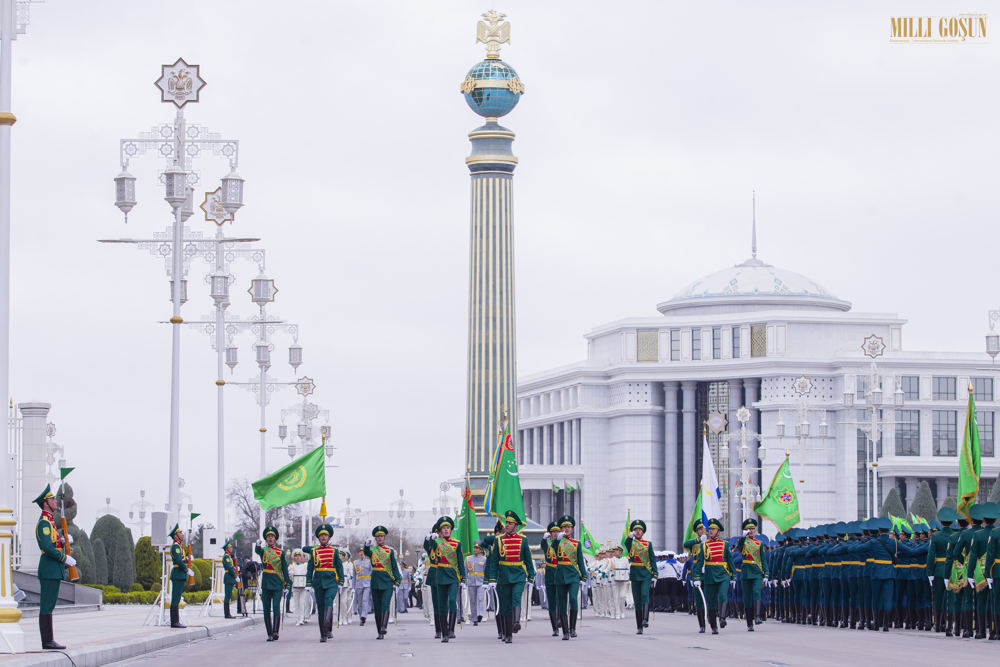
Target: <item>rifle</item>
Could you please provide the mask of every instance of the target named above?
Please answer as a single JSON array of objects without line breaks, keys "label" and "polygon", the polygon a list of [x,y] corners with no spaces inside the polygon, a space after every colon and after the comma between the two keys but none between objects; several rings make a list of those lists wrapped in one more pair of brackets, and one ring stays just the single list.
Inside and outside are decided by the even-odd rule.
[{"label": "rifle", "polygon": [[[63,548],[65,556],[69,557],[71,553],[69,540],[68,525],[65,515],[65,504],[63,483],[64,475],[62,475],[60,482],[60,529],[62,534]],[[67,566],[67,577],[70,582],[77,582],[80,578],[80,574],[77,566]]]},{"label": "rifle", "polygon": [[[186,544],[186,551],[185,562],[188,570],[193,570],[192,565],[193,558],[190,543]],[[193,576],[187,576],[187,585],[192,587],[195,583],[195,580]]]}]

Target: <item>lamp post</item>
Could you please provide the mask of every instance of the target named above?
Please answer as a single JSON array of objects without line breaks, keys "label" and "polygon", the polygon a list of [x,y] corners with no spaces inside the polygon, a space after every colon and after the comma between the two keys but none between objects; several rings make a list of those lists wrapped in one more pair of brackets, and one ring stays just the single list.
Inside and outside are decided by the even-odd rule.
[{"label": "lamp post", "polygon": [[1000,322],[1000,310],[988,310],[988,318],[989,330],[985,337],[986,343],[986,352],[994,363],[997,356],[1000,352],[1000,333],[997,332],[997,327]]},{"label": "lamp post", "polygon": [[144,536],[144,528],[146,524],[146,518],[148,511],[153,508],[153,504],[145,500],[145,490],[140,488],[139,495],[139,500],[132,503],[128,514],[130,521],[130,525],[137,527],[140,533],[140,538]]},{"label": "lamp post", "polygon": [[414,518],[415,514],[413,503],[405,499],[404,494],[404,489],[399,489],[399,499],[390,504],[389,516],[400,520],[399,527],[400,531],[399,540],[399,552],[402,556],[403,550],[403,543],[407,517],[411,520]]},{"label": "lamp post", "polygon": [[161,90],[161,102],[174,104],[177,109],[173,124],[158,125],[150,132],[120,141],[121,172],[115,179],[115,205],[127,216],[137,203],[135,191],[136,179],[128,171],[131,159],[153,149],[170,164],[161,174],[165,200],[172,210],[171,243],[169,247],[172,309],[171,382],[167,512],[180,512],[177,503],[179,469],[180,345],[181,306],[186,301],[185,268],[184,221],[193,214],[193,191],[200,177],[192,169],[192,160],[206,150],[228,160],[230,172],[222,180],[222,203],[232,215],[242,206],[243,181],[235,172],[238,165],[238,140],[223,139],[198,125],[188,124],[184,115],[184,108],[187,103],[198,102],[201,88],[205,85],[197,65],[189,65],[181,58],[171,65],[163,65],[156,86]]},{"label": "lamp post", "polygon": [[[741,406],[736,413],[736,417],[740,424],[738,433],[729,435],[729,439],[738,440],[740,444],[739,454],[740,468],[740,496],[743,518],[745,519],[751,514],[753,505],[761,496],[761,489],[754,479],[754,474],[762,468],[749,465],[749,458],[750,442],[755,441],[762,441],[762,434],[749,432],[747,425],[751,419],[751,411],[745,406]],[[764,450],[760,449],[758,455],[761,460],[764,456]]]},{"label": "lamp post", "polygon": [[342,517],[342,524],[347,531],[347,548],[352,559],[354,555],[351,551],[352,536],[354,527],[360,524],[360,517],[362,510],[356,507],[352,509],[350,497],[347,497],[345,506],[339,510]]},{"label": "lamp post", "polygon": [[[861,346],[865,355],[871,359],[870,367],[865,390],[865,421],[846,420],[866,435],[866,501],[865,514],[870,517],[878,514],[878,447],[884,435],[895,427],[894,418],[886,419],[883,414],[883,408],[898,410],[904,406],[904,394],[898,381],[890,377],[889,385],[894,387],[891,404],[884,404],[882,375],[877,366],[876,359],[883,355],[886,347],[882,337],[872,334],[865,338]],[[845,387],[843,404],[847,411],[855,407],[855,392]]]},{"label": "lamp post", "polygon": [[[826,409],[817,410],[821,413],[821,420],[816,434],[812,434],[809,413],[817,411],[810,406],[810,398],[814,385],[811,379],[803,375],[793,380],[792,389],[796,397],[795,411],[796,415],[796,421],[794,429],[794,436],[797,441],[797,450],[800,467],[800,483],[805,483],[805,459],[807,450],[806,441],[812,439],[824,440],[830,438]],[[778,409],[778,421],[775,426],[776,435],[780,442],[786,435],[786,428]]]},{"label": "lamp post", "polygon": [[[317,405],[308,401],[309,394],[299,393],[304,397],[301,405],[281,410],[282,423],[278,426],[278,435],[290,459],[303,455],[312,449],[316,432],[312,424],[315,419],[322,417],[325,423],[319,427],[319,433],[326,458],[329,461],[334,449],[330,441],[329,410],[322,409]],[[301,518],[303,535],[312,535],[312,501],[305,501]],[[293,415],[298,418],[295,432],[291,437],[288,444],[284,446],[285,440],[289,438],[288,427],[285,423],[286,418]],[[314,386],[310,378],[303,378],[296,390],[300,389],[311,391]]]}]

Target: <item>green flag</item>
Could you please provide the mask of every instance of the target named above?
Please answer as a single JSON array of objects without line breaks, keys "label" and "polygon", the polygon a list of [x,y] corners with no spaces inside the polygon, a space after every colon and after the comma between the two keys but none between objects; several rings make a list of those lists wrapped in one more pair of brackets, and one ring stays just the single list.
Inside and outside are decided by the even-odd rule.
[{"label": "green flag", "polygon": [[620,539],[620,543],[624,549],[625,540],[629,535],[629,527],[631,523],[630,512],[630,508],[628,508],[627,515],[623,529],[622,535]]},{"label": "green flag", "polygon": [[457,537],[461,544],[463,555],[472,555],[474,546],[478,541],[478,530],[476,518],[472,502],[471,492],[467,481],[463,496],[463,503],[461,515],[458,519],[456,528],[458,532]]},{"label": "green flag", "polygon": [[702,491],[699,491],[698,495],[686,528],[683,542],[686,542],[697,537],[697,535],[694,530],[694,522],[697,520],[703,520],[702,497]]},{"label": "green flag", "polygon": [[319,497],[326,495],[325,467],[324,463],[325,447],[319,446],[267,476],[252,483],[254,496],[260,503],[261,508],[265,510]]},{"label": "green flag", "polygon": [[962,445],[959,454],[958,498],[957,511],[969,519],[969,509],[975,502],[979,491],[981,463],[980,454],[980,444],[973,392],[973,387],[970,382],[969,387],[968,406]]},{"label": "green flag", "polygon": [[580,544],[581,548],[585,554],[595,557],[597,556],[597,543],[590,532],[581,521]]},{"label": "green flag", "polygon": [[509,510],[515,511],[521,519],[525,520],[524,505],[514,447],[507,420],[505,419],[498,440],[496,452],[492,463],[484,501],[485,512],[497,517],[503,517],[505,512]]},{"label": "green flag", "polygon": [[753,511],[762,517],[766,517],[774,523],[779,531],[783,533],[800,522],[800,516],[798,498],[795,491],[788,456],[777,470],[765,496],[758,502],[754,504]]},{"label": "green flag", "polygon": [[76,468],[74,467],[67,467],[63,468],[60,468],[60,479],[63,480]]},{"label": "green flag", "polygon": [[568,492],[572,492],[577,490],[577,487],[574,487],[571,483],[565,482],[564,481],[565,486],[565,490]]},{"label": "green flag", "polygon": [[200,513],[191,513],[190,516],[190,521],[193,522],[199,515],[200,517]]},{"label": "green flag", "polygon": [[561,490],[559,486],[553,482],[552,485],[552,491],[554,492],[558,492]]}]

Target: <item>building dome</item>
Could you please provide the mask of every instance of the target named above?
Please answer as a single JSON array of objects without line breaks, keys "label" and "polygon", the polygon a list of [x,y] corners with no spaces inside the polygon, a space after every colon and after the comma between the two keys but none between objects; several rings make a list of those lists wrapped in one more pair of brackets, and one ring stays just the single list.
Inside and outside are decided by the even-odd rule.
[{"label": "building dome", "polygon": [[760,310],[780,308],[850,310],[850,302],[839,299],[816,282],[800,274],[779,268],[753,257],[745,262],[708,275],[690,284],[669,300],[656,306],[661,313],[674,313],[681,310],[714,311],[733,311]]},{"label": "building dome", "polygon": [[516,106],[525,88],[512,67],[498,58],[487,58],[473,67],[468,73],[461,88],[467,103],[474,112],[483,117],[500,117],[506,115]]}]

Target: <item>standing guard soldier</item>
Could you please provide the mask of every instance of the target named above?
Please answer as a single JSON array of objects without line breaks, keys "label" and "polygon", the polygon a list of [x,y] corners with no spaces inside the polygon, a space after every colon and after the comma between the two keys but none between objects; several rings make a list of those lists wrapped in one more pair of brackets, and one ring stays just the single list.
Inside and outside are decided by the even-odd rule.
[{"label": "standing guard soldier", "polygon": [[363,548],[364,555],[371,561],[371,590],[378,635],[377,639],[382,640],[387,632],[388,622],[392,595],[394,587],[398,586],[401,580],[396,553],[394,549],[385,545],[385,539],[388,532],[387,528],[381,525],[375,527],[372,531],[372,537],[367,539]]},{"label": "standing guard soldier", "polygon": [[508,510],[505,514],[504,533],[496,538],[486,562],[485,573],[486,587],[490,590],[496,590],[498,603],[496,613],[503,643],[512,644],[512,634],[518,632],[520,628],[521,601],[525,583],[534,578],[535,572],[529,546],[525,537],[517,532],[524,523],[514,510]]},{"label": "standing guard soldier", "polygon": [[732,573],[735,569],[729,544],[719,536],[723,529],[721,521],[713,517],[708,523],[708,539],[703,543],[701,581],[696,582],[696,586],[703,586],[706,600],[708,618],[713,634],[718,634],[716,619],[717,612],[720,627],[726,627],[726,608],[730,582]]},{"label": "standing guard soldier", "polygon": [[52,615],[58,596],[60,581],[65,578],[65,566],[76,566],[76,560],[65,553],[61,536],[55,524],[54,513],[58,506],[57,498],[52,492],[49,484],[34,501],[42,510],[36,528],[36,540],[41,553],[37,572],[40,588],[40,603],[38,619],[42,648],[57,650],[66,648],[54,641]]},{"label": "standing guard soldier", "polygon": [[460,543],[450,537],[454,526],[454,520],[447,516],[441,516],[435,524],[433,532],[425,538],[424,547],[431,559],[436,558],[436,598],[434,602],[435,613],[442,627],[442,642],[446,643],[455,636],[454,632],[457,616],[457,597],[460,585],[463,581],[466,573],[464,559]]},{"label": "standing guard soldier", "polygon": [[482,545],[476,544],[473,548],[473,554],[465,558],[466,579],[465,584],[469,601],[469,614],[473,626],[478,626],[485,611],[485,600],[483,594],[483,587],[486,558],[483,554]]},{"label": "standing guard soldier", "polygon": [[184,586],[187,582],[188,577],[193,576],[193,571],[188,568],[183,547],[183,532],[177,523],[168,535],[173,539],[170,549],[172,568],[170,572],[171,601],[170,608],[170,628],[186,628],[180,623],[179,612],[179,606]]},{"label": "standing guard soldier", "polygon": [[[586,566],[578,540],[572,539],[576,521],[569,515],[565,515],[558,520],[560,530],[553,538],[558,561],[555,574],[556,592],[560,621],[563,631],[563,641],[576,636],[576,622],[579,611],[579,594],[580,582],[586,580]],[[567,609],[570,613],[567,619]]]},{"label": "standing guard soldier", "polygon": [[740,539],[737,545],[737,550],[743,557],[741,576],[743,600],[748,631],[753,632],[755,623],[760,624],[763,620],[761,608],[761,584],[768,577],[766,560],[762,546],[762,542],[756,537],[757,521],[752,518],[748,518],[741,524],[744,534]]},{"label": "standing guard soldier", "polygon": [[343,564],[338,549],[329,543],[334,531],[330,524],[324,523],[316,528],[315,533],[320,545],[312,546],[304,546],[303,550],[309,557],[307,576],[307,586],[312,586],[316,600],[321,644],[334,636],[332,634],[334,605],[339,587],[344,580]]},{"label": "standing guard soldier", "polygon": [[552,636],[556,638],[559,634],[559,616],[557,606],[555,588],[555,572],[558,560],[557,555],[553,547],[554,543],[553,537],[558,530],[557,522],[551,521],[542,537],[540,545],[545,564],[544,569],[544,577],[545,593],[550,621],[552,628]]},{"label": "standing guard soldier", "polygon": [[988,586],[984,576],[986,554],[992,531],[992,520],[989,526],[985,525],[985,521],[988,508],[986,503],[980,503],[970,507],[970,514],[973,521],[973,535],[970,554],[967,564],[966,577],[973,594],[973,610],[975,630],[974,639],[986,639],[986,624],[988,608]]},{"label": "standing guard soldier", "polygon": [[646,524],[641,520],[633,520],[630,525],[631,536],[625,539],[624,546],[628,553],[629,569],[629,577],[636,619],[637,629],[636,634],[643,635],[643,627],[648,627],[650,600],[650,591],[655,585],[658,575],[658,571],[655,563],[653,546],[651,541],[642,539],[646,531]]},{"label": "standing guard soldier", "polygon": [[968,585],[966,573],[966,563],[971,551],[971,546],[974,536],[972,530],[968,529],[969,521],[963,516],[959,514],[959,528],[953,532],[949,539],[949,545],[945,567],[946,574],[946,585],[951,594],[950,598],[955,637],[970,638],[972,635],[972,592]]},{"label": "standing guard soldier", "polygon": [[267,641],[278,641],[281,621],[282,598],[286,590],[290,588],[291,582],[286,558],[282,549],[277,545],[278,531],[274,526],[267,526],[262,533],[266,545],[262,545],[259,540],[254,551],[260,556],[263,566],[260,584],[260,588],[265,627],[268,635]]},{"label": "standing guard soldier", "polygon": [[365,626],[366,617],[371,608],[371,562],[365,555],[363,547],[358,549],[357,558],[353,563],[354,575],[354,610],[360,618],[360,626]]},{"label": "standing guard soldier", "polygon": [[1000,600],[1000,592],[994,589],[995,579],[1000,578],[1000,539],[1000,526],[995,523],[1000,517],[1000,506],[997,502],[988,503],[989,507],[989,517],[995,519],[987,551],[984,573],[990,592],[993,623],[988,640],[1000,640]]},{"label": "standing guard soldier", "polygon": [[228,619],[236,618],[230,613],[230,602],[232,597],[232,593],[237,581],[238,575],[233,557],[234,547],[232,540],[227,540],[224,546],[222,561],[224,572],[223,582],[224,586],[224,617]]}]

